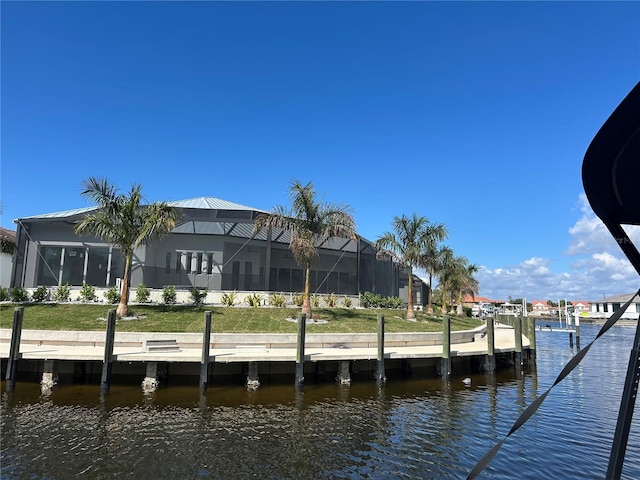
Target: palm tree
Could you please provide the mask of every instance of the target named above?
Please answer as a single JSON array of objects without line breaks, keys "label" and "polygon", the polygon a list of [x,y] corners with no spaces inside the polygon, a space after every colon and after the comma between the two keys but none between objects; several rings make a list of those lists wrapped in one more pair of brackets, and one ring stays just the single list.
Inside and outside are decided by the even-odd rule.
[{"label": "palm tree", "polygon": [[297,263],[305,269],[305,282],[303,298],[302,313],[311,319],[310,288],[310,278],[312,261],[318,256],[318,246],[331,237],[344,237],[352,240],[356,239],[355,223],[349,207],[345,204],[327,203],[316,199],[316,192],[311,181],[303,186],[298,180],[292,179],[289,187],[291,207],[276,206],[272,213],[260,214],[256,219],[254,227],[254,234],[265,228],[272,228],[281,229],[291,233],[290,248]]},{"label": "palm tree", "polygon": [[[454,298],[457,298],[457,314],[462,315],[462,303],[464,294],[469,294],[474,295],[477,293],[479,284],[473,275],[478,271],[478,267],[474,264],[469,264],[468,260],[463,256],[453,257],[447,255],[445,269],[443,273],[442,284],[444,294],[448,293],[451,297],[451,308],[453,309]],[[446,306],[443,306],[443,311],[446,311]]]},{"label": "palm tree", "polygon": [[474,264],[469,264],[466,258],[460,257],[461,264],[459,266],[455,280],[452,286],[454,295],[457,295],[457,315],[463,315],[463,299],[466,294],[471,295],[473,298],[478,292],[480,282],[473,276],[478,270],[478,266]]},{"label": "palm tree", "polygon": [[137,247],[151,242],[160,238],[171,231],[175,225],[178,214],[177,210],[164,202],[155,202],[149,205],[142,206],[143,197],[141,193],[142,186],[133,184],[127,195],[118,193],[118,189],[104,178],[90,177],[83,181],[83,189],[81,195],[95,202],[100,208],[93,213],[88,214],[74,227],[77,234],[91,234],[109,242],[120,249],[125,259],[125,268],[122,286],[120,302],[117,308],[117,314],[122,317],[128,315],[129,286],[133,253]]},{"label": "palm tree", "polygon": [[447,305],[447,289],[454,269],[455,257],[453,250],[447,246],[443,246],[438,252],[436,269],[441,296],[441,313],[446,315],[447,311],[446,307]]},{"label": "palm tree", "polygon": [[424,266],[424,252],[441,237],[447,233],[442,224],[430,224],[427,218],[414,213],[412,217],[403,216],[394,218],[392,225],[394,232],[386,232],[376,240],[376,247],[381,257],[391,258],[408,272],[408,296],[407,319],[415,319],[415,314],[413,306],[413,268]]},{"label": "palm tree", "polygon": [[429,283],[428,284],[428,299],[427,312],[433,313],[432,290],[433,280],[437,275],[439,268],[439,264],[442,248],[448,248],[446,247],[440,247],[439,243],[447,238],[448,234],[446,227],[442,224],[434,224],[429,227],[429,241],[425,249],[422,253],[421,263],[427,273]]}]

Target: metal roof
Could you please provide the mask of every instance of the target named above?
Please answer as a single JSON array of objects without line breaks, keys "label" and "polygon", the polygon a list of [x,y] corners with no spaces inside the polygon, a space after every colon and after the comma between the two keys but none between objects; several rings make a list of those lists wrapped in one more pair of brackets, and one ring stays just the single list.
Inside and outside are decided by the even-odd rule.
[{"label": "metal roof", "polygon": [[[267,213],[262,210],[228,201],[212,197],[197,197],[194,198],[170,202],[166,202],[171,206],[178,208],[192,209],[211,210],[251,211],[262,213]],[[18,223],[19,220],[34,220],[57,219],[62,219],[84,214],[97,209],[97,206],[87,207],[55,212],[23,217],[14,220],[14,223]]]},{"label": "metal roof", "polygon": [[23,220],[56,219],[59,219],[71,217],[89,212],[97,209],[97,206],[92,206],[88,207],[74,209],[44,214],[18,218],[14,220],[14,223],[18,223],[18,221]]},{"label": "metal roof", "polygon": [[624,294],[607,297],[599,300],[595,300],[588,302],[593,304],[600,303],[626,303],[633,295],[634,299],[634,303],[640,303],[640,297],[634,293],[627,293],[629,294]]},{"label": "metal roof", "polygon": [[178,208],[201,209],[210,210],[243,210],[261,212],[265,212],[259,209],[212,197],[197,197],[193,198],[171,202],[167,202],[169,205]]}]

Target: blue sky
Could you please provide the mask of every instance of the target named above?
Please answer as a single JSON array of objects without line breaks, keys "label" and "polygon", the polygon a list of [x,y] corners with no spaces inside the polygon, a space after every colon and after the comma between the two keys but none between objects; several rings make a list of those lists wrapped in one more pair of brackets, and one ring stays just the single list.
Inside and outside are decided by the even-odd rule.
[{"label": "blue sky", "polygon": [[15,218],[88,206],[79,194],[83,178],[102,175],[123,189],[140,182],[149,201],[212,196],[266,210],[286,202],[289,180],[311,181],[326,200],[351,204],[361,234],[372,241],[390,228],[393,216],[416,212],[449,227],[448,245],[480,267],[480,295],[505,299],[511,297],[592,299],[638,289],[640,282],[584,200],[581,176],[582,157],[595,133],[640,77],[640,3],[628,2],[21,2],[1,2],[1,173],[2,227],[15,229]]}]

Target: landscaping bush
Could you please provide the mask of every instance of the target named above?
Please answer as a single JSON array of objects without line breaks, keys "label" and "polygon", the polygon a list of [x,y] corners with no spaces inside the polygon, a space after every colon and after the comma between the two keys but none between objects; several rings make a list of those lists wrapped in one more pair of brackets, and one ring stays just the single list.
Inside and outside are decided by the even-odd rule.
[{"label": "landscaping bush", "polygon": [[80,297],[83,302],[90,302],[95,300],[95,288],[92,286],[85,283],[83,283],[83,285],[80,291]]},{"label": "landscaping bush", "polygon": [[331,293],[325,297],[325,303],[327,307],[332,308],[336,307],[337,303],[337,296],[333,293]]},{"label": "landscaping bush", "polygon": [[136,302],[141,303],[148,303],[150,300],[150,295],[151,293],[150,288],[141,283],[142,284],[139,284],[136,290]]},{"label": "landscaping bush", "polygon": [[298,293],[293,295],[293,303],[298,307],[302,307],[304,299],[304,294],[302,293]]},{"label": "landscaping bush", "polygon": [[0,287],[0,301],[5,301],[9,300],[10,297],[10,293],[8,289],[4,287]]},{"label": "landscaping bush", "polygon": [[29,295],[27,291],[23,288],[21,287],[15,287],[10,290],[10,298],[12,302],[16,303],[21,302],[25,302],[29,300]]},{"label": "landscaping bush", "polygon": [[177,303],[176,302],[176,298],[177,298],[175,287],[171,286],[165,286],[163,290],[162,297],[162,299],[163,303],[168,305]]},{"label": "landscaping bush", "polygon": [[360,306],[367,308],[403,308],[405,302],[399,297],[388,296],[390,297],[384,297],[378,294],[374,294],[370,292],[363,292],[360,297]]},{"label": "landscaping bush", "polygon": [[120,299],[120,295],[116,287],[112,286],[103,294],[105,298],[106,298],[108,303],[113,304],[118,303]]},{"label": "landscaping bush", "polygon": [[345,296],[343,300],[343,306],[346,308],[351,308],[353,304],[352,298]]},{"label": "landscaping bush", "polygon": [[38,286],[34,292],[33,292],[31,297],[33,302],[43,302],[49,299],[50,294],[48,288],[45,286]]},{"label": "landscaping bush", "polygon": [[59,286],[53,294],[53,299],[54,301],[63,302],[69,301],[70,295],[70,287],[68,283],[67,284]]},{"label": "landscaping bush", "polygon": [[255,293],[252,294],[245,297],[245,303],[246,303],[251,306],[251,307],[256,308],[260,306],[262,300],[261,296]]},{"label": "landscaping bush", "polygon": [[310,300],[311,306],[314,308],[319,308],[320,306],[320,298],[318,295],[312,294]]},{"label": "landscaping bush", "polygon": [[235,303],[237,298],[237,294],[234,290],[233,292],[228,292],[230,293],[224,292],[222,293],[221,300],[222,304],[228,307],[234,306]]},{"label": "landscaping bush", "polygon": [[274,307],[285,307],[286,305],[286,299],[284,295],[275,293],[270,296],[269,300],[269,304]]},{"label": "landscaping bush", "polygon": [[190,294],[194,304],[197,305],[201,305],[206,297],[207,295],[208,290],[205,288],[201,290],[197,287],[193,287],[191,290]]}]

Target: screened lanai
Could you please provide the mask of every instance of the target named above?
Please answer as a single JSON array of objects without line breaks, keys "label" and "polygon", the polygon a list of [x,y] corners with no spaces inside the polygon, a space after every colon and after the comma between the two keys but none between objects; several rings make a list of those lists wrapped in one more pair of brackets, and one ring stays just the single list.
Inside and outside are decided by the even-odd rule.
[{"label": "screened lanai", "polygon": [[[197,287],[218,290],[281,292],[301,292],[304,286],[304,269],[295,262],[289,247],[290,233],[279,230],[264,230],[254,235],[254,223],[261,210],[211,197],[200,197],[169,203],[180,211],[179,219],[171,233],[160,240],[136,250],[132,267],[131,287],[142,283],[151,288],[170,286],[185,288]],[[96,287],[108,287],[116,284],[123,274],[123,262],[118,249],[96,238],[76,236],[74,226],[92,207],[16,219],[18,250],[12,278],[14,285],[28,287],[63,285],[79,286],[86,282]],[[354,295],[366,291],[387,295],[398,295],[407,278],[392,262],[377,260],[375,246],[369,241],[359,236],[357,240],[331,238],[319,244],[319,255],[312,265],[311,292]]]}]

